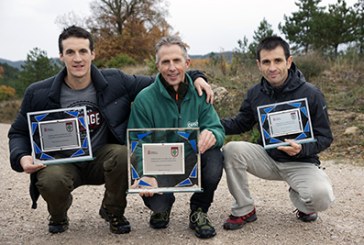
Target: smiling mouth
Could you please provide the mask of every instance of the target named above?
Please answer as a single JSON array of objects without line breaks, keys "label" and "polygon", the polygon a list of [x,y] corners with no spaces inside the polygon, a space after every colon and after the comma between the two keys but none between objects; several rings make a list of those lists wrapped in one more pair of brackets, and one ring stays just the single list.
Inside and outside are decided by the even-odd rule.
[{"label": "smiling mouth", "polygon": [[85,66],[81,65],[74,65],[73,68],[77,69],[81,69]]},{"label": "smiling mouth", "polygon": [[279,74],[270,74],[269,76],[272,78],[274,78],[278,77]]},{"label": "smiling mouth", "polygon": [[178,78],[178,74],[173,74],[175,75],[168,75],[169,78],[173,80],[179,79]]}]

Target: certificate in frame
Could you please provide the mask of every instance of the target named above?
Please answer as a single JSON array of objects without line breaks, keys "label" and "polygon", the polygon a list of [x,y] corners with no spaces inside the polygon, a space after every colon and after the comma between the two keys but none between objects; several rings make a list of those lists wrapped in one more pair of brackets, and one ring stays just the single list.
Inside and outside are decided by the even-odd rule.
[{"label": "certificate in frame", "polygon": [[259,121],[263,144],[264,149],[276,148],[277,146],[289,145],[289,143],[285,142],[285,139],[291,139],[299,143],[315,142],[315,140],[311,122],[307,98],[302,98],[300,99],[294,100],[260,106],[257,108]]},{"label": "certificate in frame", "polygon": [[46,165],[93,160],[87,116],[86,107],[82,107],[77,107],[31,112],[27,113],[27,117],[30,135],[32,150],[32,154],[35,164],[41,163]]},{"label": "certificate in frame", "polygon": [[[160,193],[169,192],[198,192],[202,191],[201,184],[200,155],[198,147],[199,128],[157,128],[147,129],[128,129],[127,133],[128,163],[129,193],[150,192]],[[143,180],[143,176],[154,177],[158,183],[158,187],[152,186]]]}]

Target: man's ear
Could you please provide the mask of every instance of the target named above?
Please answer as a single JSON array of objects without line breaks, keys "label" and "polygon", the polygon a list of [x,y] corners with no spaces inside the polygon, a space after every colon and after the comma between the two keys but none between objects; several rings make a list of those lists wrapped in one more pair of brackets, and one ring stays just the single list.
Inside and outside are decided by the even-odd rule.
[{"label": "man's ear", "polygon": [[188,69],[191,63],[191,59],[189,57],[186,61],[186,66]]},{"label": "man's ear", "polygon": [[260,62],[257,58],[256,61],[256,63],[258,67],[259,70],[261,70]]},{"label": "man's ear", "polygon": [[63,54],[61,53],[59,53],[59,58],[63,63]]},{"label": "man's ear", "polygon": [[95,51],[91,51],[92,61],[95,59],[96,55]]},{"label": "man's ear", "polygon": [[293,61],[293,57],[291,56],[289,56],[287,60],[287,67],[289,70],[291,66]]}]

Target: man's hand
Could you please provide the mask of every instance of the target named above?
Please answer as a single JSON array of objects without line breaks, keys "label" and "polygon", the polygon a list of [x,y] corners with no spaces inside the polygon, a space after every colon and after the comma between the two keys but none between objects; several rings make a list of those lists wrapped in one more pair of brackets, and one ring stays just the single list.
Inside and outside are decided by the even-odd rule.
[{"label": "man's hand", "polygon": [[277,149],[283,151],[289,155],[290,156],[295,156],[300,153],[301,149],[302,151],[302,146],[301,144],[297,144],[294,140],[286,139],[285,138],[285,142],[287,142],[291,145],[289,146],[281,146],[277,147]]},{"label": "man's hand", "polygon": [[23,156],[20,160],[20,164],[22,167],[25,173],[26,173],[30,174],[35,172],[41,169],[46,167],[46,165],[40,164],[34,164],[33,161],[33,157],[29,155],[25,155],[27,156]]},{"label": "man's hand", "polygon": [[207,97],[206,98],[206,102],[209,103],[213,104],[214,98],[214,93],[211,87],[203,78],[199,77],[194,81],[194,85],[197,91],[199,96],[202,96],[204,90],[204,93],[205,91]]},{"label": "man's hand", "polygon": [[210,131],[205,129],[206,130],[203,130],[199,136],[198,145],[200,153],[202,154],[207,150],[211,148],[211,147],[215,145],[216,141],[215,135]]},{"label": "man's hand", "polygon": [[142,188],[139,185],[139,183],[141,180],[149,184],[150,186],[150,187],[144,187],[143,185],[143,188],[146,188],[146,190],[145,192],[141,192],[138,194],[142,197],[151,197],[156,193],[147,190],[147,189],[148,188],[158,188],[158,183],[155,177],[149,177],[145,176],[141,178],[140,179],[135,181],[133,185],[131,187],[135,189],[136,188]]}]

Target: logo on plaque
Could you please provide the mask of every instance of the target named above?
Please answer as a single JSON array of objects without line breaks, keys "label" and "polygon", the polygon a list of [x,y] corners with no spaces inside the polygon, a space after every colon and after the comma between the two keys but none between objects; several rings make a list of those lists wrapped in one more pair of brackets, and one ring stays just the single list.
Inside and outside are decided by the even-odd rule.
[{"label": "logo on plaque", "polygon": [[179,153],[179,151],[178,147],[171,147],[171,154],[173,157],[177,157]]}]

